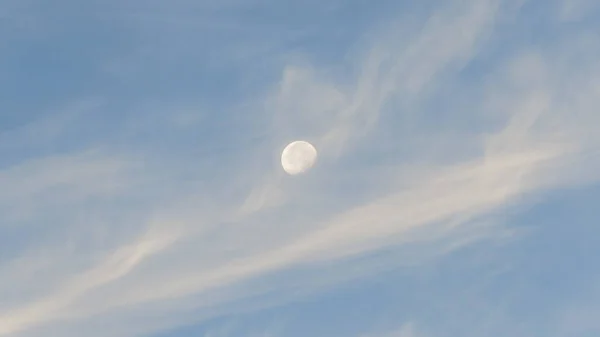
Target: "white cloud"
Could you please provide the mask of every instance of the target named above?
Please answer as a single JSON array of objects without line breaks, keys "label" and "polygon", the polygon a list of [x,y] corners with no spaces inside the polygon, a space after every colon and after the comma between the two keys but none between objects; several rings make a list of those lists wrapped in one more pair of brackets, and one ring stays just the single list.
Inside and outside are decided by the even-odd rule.
[{"label": "white cloud", "polygon": [[[266,111],[252,111],[260,118],[271,120],[272,135],[263,143],[243,149],[233,177],[215,177],[224,186],[184,190],[181,182],[161,171],[172,169],[177,163],[167,163],[159,169],[93,153],[33,161],[0,172],[0,182],[9,187],[0,196],[0,207],[20,211],[1,220],[10,221],[27,216],[29,221],[51,226],[75,241],[97,230],[111,234],[88,248],[80,243],[62,250],[58,238],[35,238],[43,247],[19,253],[23,256],[0,265],[0,273],[20,284],[0,283],[0,295],[8,289],[21,296],[0,307],[0,336],[81,335],[81,325],[105,324],[106,328],[88,335],[128,336],[200,318],[171,316],[195,307],[214,306],[226,312],[226,304],[249,295],[237,287],[245,281],[291,267],[360,255],[386,246],[439,238],[438,224],[461,223],[510,206],[541,189],[597,180],[599,139],[592,126],[597,120],[599,64],[593,57],[577,57],[581,52],[598,53],[579,41],[559,41],[556,50],[516,52],[513,59],[475,83],[484,85],[484,97],[476,97],[466,111],[451,96],[446,103],[447,114],[456,114],[455,120],[489,114],[495,125],[455,136],[445,144],[438,144],[435,133],[452,125],[437,126],[422,103],[433,99],[449,78],[454,78],[478,51],[491,33],[500,8],[498,1],[455,2],[435,13],[415,36],[395,26],[374,44],[350,83],[317,66],[290,65],[283,70],[281,83],[266,97]],[[427,126],[420,131],[430,146],[387,166],[366,162],[353,171],[341,163],[386,126],[377,123],[392,113],[402,120],[421,118]],[[275,155],[287,137],[312,137],[326,159],[304,180],[284,180],[274,167],[262,163],[250,168],[249,158],[266,153]],[[58,202],[93,211],[93,207],[83,201],[104,196],[126,203],[129,197],[144,198],[142,206],[118,208],[114,217],[101,221],[78,216],[71,210],[62,211],[61,223],[48,223],[44,213]],[[362,200],[345,199],[339,184],[352,187],[359,180],[369,180]],[[30,282],[19,282],[38,273],[38,268],[45,270],[52,282],[35,292]],[[462,156],[433,160],[430,152],[441,150]],[[146,313],[159,317],[150,324],[135,318]],[[400,337],[415,336],[409,326],[397,332]],[[171,183],[182,189],[174,191],[164,186]],[[466,90],[458,80],[454,91]],[[48,269],[56,261],[55,273]],[[205,318],[215,313],[206,309]]]},{"label": "white cloud", "polygon": [[381,333],[375,333],[364,336],[365,337],[424,337],[425,335],[421,333],[417,333],[418,329],[415,328],[415,324],[413,322],[405,323],[398,328],[393,330]]}]

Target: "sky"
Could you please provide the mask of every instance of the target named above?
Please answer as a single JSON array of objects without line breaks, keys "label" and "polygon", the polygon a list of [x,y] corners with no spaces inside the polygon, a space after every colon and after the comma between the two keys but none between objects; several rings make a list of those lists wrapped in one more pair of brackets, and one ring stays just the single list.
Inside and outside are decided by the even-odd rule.
[{"label": "sky", "polygon": [[[0,337],[293,337],[298,336],[329,337],[590,337],[600,335],[600,218],[600,34],[600,2],[593,0],[283,0],[1,0],[0,9]],[[289,177],[280,167],[280,154],[287,143],[299,139],[310,141],[320,153],[315,167],[303,174]]]}]

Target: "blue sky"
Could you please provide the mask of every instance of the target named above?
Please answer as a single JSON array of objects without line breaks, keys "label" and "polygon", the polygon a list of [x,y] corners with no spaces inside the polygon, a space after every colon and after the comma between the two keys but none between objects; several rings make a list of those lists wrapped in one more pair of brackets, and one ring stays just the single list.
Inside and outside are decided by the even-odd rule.
[{"label": "blue sky", "polygon": [[[335,336],[362,337],[469,337],[596,336],[600,335],[600,217],[600,113],[600,3],[592,0],[449,0],[445,1],[337,0],[276,1],[272,0],[87,0],[3,0],[0,9],[0,336],[22,337]],[[278,159],[285,144],[296,139],[310,140],[320,152],[317,165],[306,174],[291,177],[283,173]]]}]

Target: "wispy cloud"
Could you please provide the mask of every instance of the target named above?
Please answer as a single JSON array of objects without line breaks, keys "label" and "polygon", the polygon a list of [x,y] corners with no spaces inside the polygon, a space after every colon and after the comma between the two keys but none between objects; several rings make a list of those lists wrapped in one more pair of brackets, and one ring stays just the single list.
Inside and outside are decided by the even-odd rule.
[{"label": "wispy cloud", "polygon": [[415,327],[413,323],[406,323],[399,328],[395,330],[381,334],[376,334],[373,336],[388,337],[411,337],[424,336],[422,335],[417,333]]},{"label": "wispy cloud", "polygon": [[[0,336],[81,335],[82,326],[106,325],[102,332],[90,330],[88,335],[132,336],[234,310],[229,304],[281,285],[269,275],[292,268],[356,257],[389,246],[439,239],[461,225],[522,202],[544,189],[598,180],[600,139],[592,126],[597,125],[600,69],[598,41],[591,31],[574,39],[569,35],[537,49],[525,46],[488,66],[490,70],[473,79],[468,66],[491,41],[507,9],[498,1],[450,1],[426,18],[412,25],[394,24],[376,27],[373,38],[361,43],[364,51],[339,68],[297,59],[282,66],[280,78],[245,103],[223,104],[228,117],[244,119],[250,126],[203,139],[187,136],[178,122],[151,127],[178,140],[182,147],[171,151],[141,143],[125,146],[121,142],[148,125],[140,122],[127,130],[99,136],[95,150],[33,158],[6,166],[0,173],[3,236],[24,243],[0,250],[0,294],[9,300],[0,302]],[[278,152],[287,140],[300,137],[311,139],[320,150],[320,163],[312,173],[297,180],[284,177],[277,166]],[[26,140],[39,135],[37,124],[3,136],[33,147]],[[190,160],[189,140],[212,142],[214,151]],[[220,121],[186,113],[173,120],[196,125]],[[245,289],[244,283],[262,277],[267,285],[260,289]],[[417,336],[408,326],[397,332],[400,337]],[[205,308],[202,317],[191,317],[189,309]],[[461,131],[463,120],[473,121],[471,130]],[[141,68],[161,62],[151,59],[136,65]],[[136,318],[144,315],[157,318],[150,323]],[[43,140],[61,132],[60,126],[53,129]],[[271,67],[281,67],[281,55]],[[178,111],[191,111],[175,103]],[[38,288],[40,274],[46,281]],[[349,189],[361,195],[349,196]]]}]

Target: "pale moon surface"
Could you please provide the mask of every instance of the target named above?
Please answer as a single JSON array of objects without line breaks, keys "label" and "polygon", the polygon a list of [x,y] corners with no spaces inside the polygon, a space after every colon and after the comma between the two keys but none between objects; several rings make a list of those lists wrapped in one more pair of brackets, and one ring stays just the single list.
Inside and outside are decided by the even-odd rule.
[{"label": "pale moon surface", "polygon": [[287,145],[284,149],[281,156],[281,163],[285,172],[291,175],[296,175],[305,172],[314,166],[317,158],[317,151],[313,145],[308,142],[299,140],[301,141],[295,141]]}]

